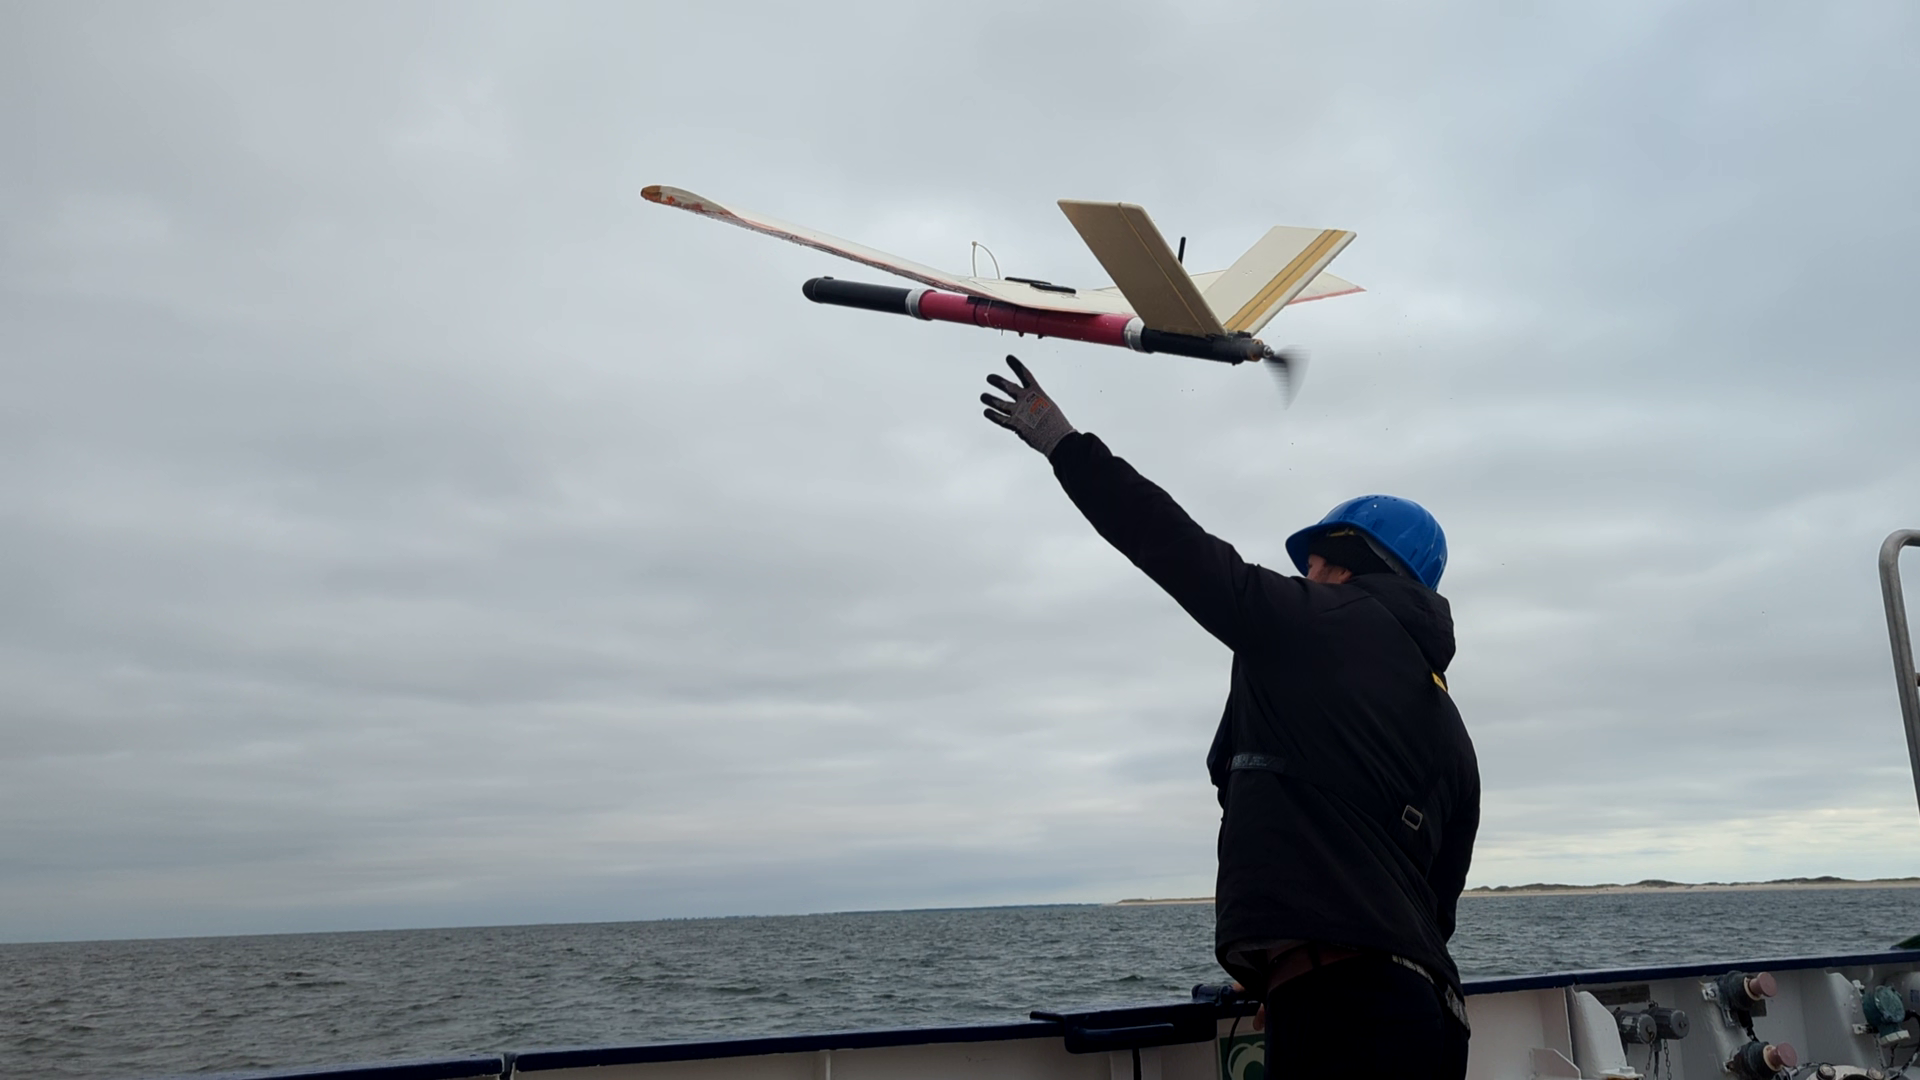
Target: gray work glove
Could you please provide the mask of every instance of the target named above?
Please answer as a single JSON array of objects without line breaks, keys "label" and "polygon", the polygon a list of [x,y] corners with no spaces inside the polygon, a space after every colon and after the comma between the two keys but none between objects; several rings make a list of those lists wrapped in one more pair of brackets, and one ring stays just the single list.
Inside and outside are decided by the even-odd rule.
[{"label": "gray work glove", "polygon": [[1064,415],[1039,385],[1030,372],[1016,357],[1009,355],[1005,359],[1022,382],[1018,387],[996,374],[987,375],[987,383],[1013,398],[1010,402],[985,393],[980,400],[989,407],[983,412],[987,419],[1012,431],[1031,447],[1048,457],[1061,439],[1075,431]]}]

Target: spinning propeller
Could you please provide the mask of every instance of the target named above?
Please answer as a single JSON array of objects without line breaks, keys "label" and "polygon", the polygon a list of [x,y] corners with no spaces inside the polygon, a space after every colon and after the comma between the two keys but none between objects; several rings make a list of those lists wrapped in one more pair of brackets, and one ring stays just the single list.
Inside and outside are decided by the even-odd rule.
[{"label": "spinning propeller", "polygon": [[1262,365],[1273,377],[1283,398],[1284,405],[1289,406],[1298,392],[1299,386],[1304,379],[1306,360],[1305,354],[1296,350],[1280,350],[1266,349],[1261,360]]}]

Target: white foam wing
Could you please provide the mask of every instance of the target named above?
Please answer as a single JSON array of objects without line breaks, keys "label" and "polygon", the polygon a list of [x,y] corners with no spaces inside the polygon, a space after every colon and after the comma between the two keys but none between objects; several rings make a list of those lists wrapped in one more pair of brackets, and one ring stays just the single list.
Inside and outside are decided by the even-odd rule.
[{"label": "white foam wing", "polygon": [[1211,337],[1225,333],[1220,320],[1144,209],[1134,204],[1063,200],[1057,203],[1147,328],[1190,336]]},{"label": "white foam wing", "polygon": [[904,258],[814,230],[720,203],[686,190],[655,184],[642,189],[643,198],[662,205],[671,206],[828,253],[935,288],[1044,310],[1086,314],[1132,314],[1123,296],[1105,291],[1059,292],[1020,282],[953,275]]},{"label": "white foam wing", "polygon": [[1282,308],[1295,299],[1355,237],[1352,231],[1275,226],[1206,289],[1205,299],[1229,332],[1256,334]]}]

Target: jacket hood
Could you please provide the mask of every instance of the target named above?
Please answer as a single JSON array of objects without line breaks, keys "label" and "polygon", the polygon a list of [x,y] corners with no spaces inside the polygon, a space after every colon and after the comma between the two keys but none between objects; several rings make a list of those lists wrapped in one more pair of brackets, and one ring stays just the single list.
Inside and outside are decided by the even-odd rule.
[{"label": "jacket hood", "polygon": [[1353,577],[1349,583],[1362,589],[1378,600],[1411,636],[1435,672],[1444,672],[1454,655],[1456,645],[1449,603],[1445,598],[1417,581],[1396,574],[1380,573]]}]

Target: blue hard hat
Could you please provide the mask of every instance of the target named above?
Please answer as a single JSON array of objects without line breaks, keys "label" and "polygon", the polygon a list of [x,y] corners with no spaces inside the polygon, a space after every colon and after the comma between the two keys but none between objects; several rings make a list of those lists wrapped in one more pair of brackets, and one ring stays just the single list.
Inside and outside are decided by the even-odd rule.
[{"label": "blue hard hat", "polygon": [[1301,573],[1307,573],[1309,549],[1316,538],[1346,528],[1361,534],[1395,571],[1407,574],[1431,589],[1437,587],[1448,559],[1444,533],[1435,518],[1418,504],[1410,500],[1386,495],[1366,495],[1338,504],[1320,523],[1298,531],[1286,540],[1286,550]]}]

